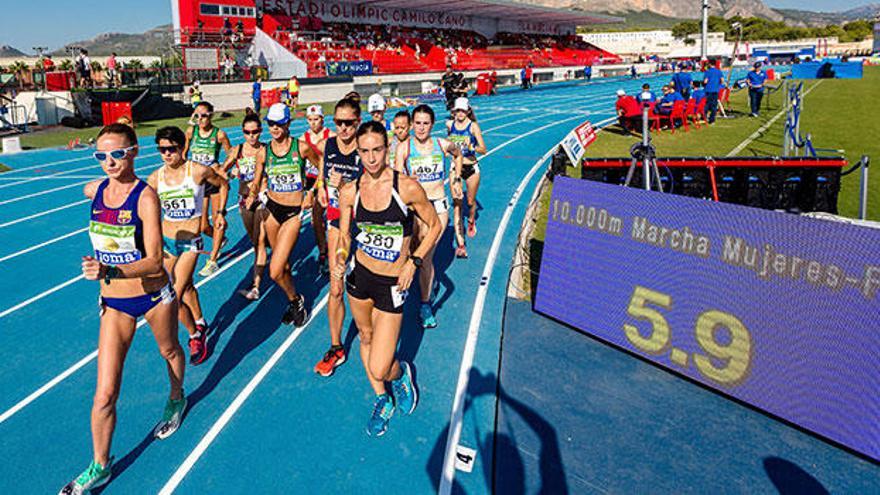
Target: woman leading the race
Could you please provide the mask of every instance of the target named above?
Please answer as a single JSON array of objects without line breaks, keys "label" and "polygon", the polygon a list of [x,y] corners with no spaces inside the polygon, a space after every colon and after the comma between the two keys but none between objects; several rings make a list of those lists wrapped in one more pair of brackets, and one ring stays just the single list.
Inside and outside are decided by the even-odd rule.
[{"label": "woman leading the race", "polygon": [[[354,254],[354,267],[346,282],[352,314],[359,331],[361,357],[369,382],[376,395],[366,432],[373,437],[384,434],[395,409],[405,414],[411,414],[419,401],[410,363],[400,361],[395,357],[403,319],[403,306],[413,278],[422,261],[435,244],[441,233],[441,225],[435,210],[419,183],[389,167],[386,160],[388,137],[383,125],[374,121],[361,125],[357,132],[357,145],[364,172],[358,179],[343,186],[340,193],[339,241],[331,276],[341,282],[345,274],[353,227],[357,232],[357,248]],[[423,227],[423,241],[416,250],[410,251],[415,213]]]},{"label": "woman leading the race", "polygon": [[280,102],[270,107],[265,118],[272,138],[267,147],[265,164],[257,163],[255,175],[256,179],[252,182],[246,203],[249,209],[258,196],[258,183],[265,177],[267,188],[266,208],[268,215],[264,223],[272,252],[269,267],[271,279],[286,293],[288,305],[281,319],[282,323],[302,327],[309,318],[304,297],[297,293],[291,273],[289,258],[296,244],[300,230],[302,209],[308,207],[313,199],[312,192],[305,188],[305,177],[306,159],[318,160],[313,151],[307,147],[303,141],[290,135],[289,128],[291,120],[289,107]]},{"label": "woman leading the race", "polygon": [[267,259],[263,221],[265,217],[265,210],[260,202],[250,202],[249,206],[247,201],[252,187],[260,194],[265,188],[265,182],[262,177],[257,180],[256,175],[257,164],[265,164],[266,154],[266,147],[260,141],[262,127],[259,115],[254,112],[245,116],[242,122],[242,130],[244,137],[244,142],[234,148],[224,164],[223,169],[226,173],[233,171],[239,182],[238,201],[240,215],[244,227],[255,250],[255,257],[253,269],[253,280],[250,288],[239,291],[242,296],[249,300],[257,300],[260,296],[260,286]]},{"label": "woman leading the race", "polygon": [[131,127],[120,124],[111,124],[101,130],[97,138],[95,158],[100,162],[106,178],[90,182],[84,188],[85,195],[92,200],[89,230],[94,255],[82,258],[82,271],[85,279],[99,282],[101,310],[97,365],[97,381],[91,414],[93,459],[86,470],[62,489],[60,494],[79,494],[105,484],[110,480],[113,459],[110,455],[111,443],[116,423],[116,405],[119,395],[125,358],[134,338],[137,318],[144,317],[149,325],[166,365],[170,386],[170,394],[161,420],[153,431],[156,438],[165,439],[180,427],[186,405],[183,389],[185,365],[184,353],[177,339],[177,301],[162,262],[162,239],[160,203],[156,192],[136,176],[133,163],[138,151],[136,134]]},{"label": "woman leading the race", "polygon": [[[487,150],[480,127],[476,121],[471,118],[473,114],[467,98],[460,97],[455,100],[453,110],[454,120],[447,122],[448,139],[460,147],[462,154],[462,171],[461,178],[465,183],[468,212],[467,236],[473,238],[476,234],[476,196],[480,183],[480,170],[477,161],[477,154],[486,154]],[[454,212],[455,229],[458,234],[464,228],[461,224],[462,214],[462,201],[457,199],[454,203]],[[459,244],[456,250],[457,257],[467,257],[465,244]]]},{"label": "woman leading the race", "polygon": [[[408,143],[401,143],[396,153],[396,171],[406,171],[416,179],[424,189],[440,220],[440,232],[444,232],[448,224],[449,208],[445,184],[447,173],[453,198],[460,200],[462,196],[460,177],[462,166],[462,156],[459,146],[443,138],[432,139],[431,133],[435,120],[434,111],[428,106],[423,104],[416,107],[412,112],[413,131]],[[421,292],[420,318],[424,328],[435,328],[437,324],[431,304],[433,284],[435,278],[433,256],[436,244],[431,244],[426,254],[419,275],[419,283]],[[416,225],[418,243],[421,245],[427,234],[426,226],[419,221]],[[459,231],[455,232],[457,246],[464,245],[464,239]],[[454,168],[448,172],[447,156],[453,156]]]},{"label": "woman leading the race", "polygon": [[[178,317],[189,333],[190,362],[195,365],[203,363],[208,354],[208,326],[198,320],[195,315],[201,311],[197,289],[193,284],[193,276],[203,244],[200,231],[205,186],[209,184],[219,189],[219,199],[224,205],[228,195],[228,184],[213,168],[185,160],[182,150],[185,144],[185,135],[178,127],[168,126],[159,129],[154,137],[164,164],[149,176],[148,183],[157,191],[162,207],[162,223],[163,247],[165,254],[165,269],[171,274],[175,292],[180,295]],[[225,210],[219,210],[213,220],[218,229],[225,229]]]}]

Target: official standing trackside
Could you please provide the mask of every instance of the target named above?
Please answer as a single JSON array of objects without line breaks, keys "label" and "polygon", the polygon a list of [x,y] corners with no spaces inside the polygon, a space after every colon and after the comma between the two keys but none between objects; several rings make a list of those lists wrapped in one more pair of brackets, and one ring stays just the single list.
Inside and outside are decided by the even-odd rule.
[{"label": "official standing trackside", "polygon": [[749,90],[750,109],[751,111],[750,116],[755,117],[759,117],[760,106],[764,92],[764,85],[767,78],[766,74],[761,68],[761,62],[756,62],[753,67],[753,71],[749,71],[746,78]]},{"label": "official standing trackside", "polygon": [[713,60],[705,72],[703,82],[707,103],[706,101],[707,123],[714,123],[718,108],[718,99],[720,90],[726,85],[722,71],[717,67],[716,62]]}]

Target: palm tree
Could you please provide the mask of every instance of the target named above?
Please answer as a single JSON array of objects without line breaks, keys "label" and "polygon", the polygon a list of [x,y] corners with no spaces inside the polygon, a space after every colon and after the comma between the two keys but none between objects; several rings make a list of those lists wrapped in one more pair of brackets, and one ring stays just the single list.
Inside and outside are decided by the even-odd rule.
[{"label": "palm tree", "polygon": [[26,62],[20,61],[15,61],[6,68],[11,73],[15,74],[18,80],[20,89],[24,86],[24,73],[30,69]]},{"label": "palm tree", "polygon": [[139,59],[132,59],[127,62],[123,65],[127,69],[142,69],[145,67],[144,66],[143,62]]},{"label": "palm tree", "polygon": [[69,59],[65,59],[60,62],[58,66],[59,70],[66,71],[74,70],[73,69],[73,62]]}]

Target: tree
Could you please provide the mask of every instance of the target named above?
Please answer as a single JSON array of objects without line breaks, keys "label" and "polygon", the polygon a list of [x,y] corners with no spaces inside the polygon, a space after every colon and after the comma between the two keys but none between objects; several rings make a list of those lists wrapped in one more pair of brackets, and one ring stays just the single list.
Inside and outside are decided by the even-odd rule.
[{"label": "tree", "polygon": [[123,64],[126,69],[141,69],[145,68],[143,62],[139,59],[134,59],[130,60]]},{"label": "tree", "polygon": [[690,35],[695,34],[700,32],[701,28],[699,21],[688,20],[690,21],[685,21],[675,24],[672,28],[672,35],[676,38],[685,38]]},{"label": "tree", "polygon": [[69,59],[65,59],[60,62],[58,66],[59,70],[66,71],[74,70],[73,69],[73,62]]}]

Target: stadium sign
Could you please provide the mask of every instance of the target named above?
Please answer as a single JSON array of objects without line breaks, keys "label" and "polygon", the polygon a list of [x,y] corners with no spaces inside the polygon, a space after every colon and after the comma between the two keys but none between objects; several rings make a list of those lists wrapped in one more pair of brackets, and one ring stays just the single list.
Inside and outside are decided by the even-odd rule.
[{"label": "stadium sign", "polygon": [[328,22],[345,22],[359,24],[373,24],[442,29],[473,30],[492,37],[497,31],[544,34],[566,34],[574,32],[574,26],[566,26],[537,22],[499,20],[486,17],[466,15],[458,13],[454,9],[447,12],[415,9],[407,7],[390,7],[372,4],[358,4],[334,1],[310,0],[257,0],[264,11],[280,11],[292,17],[313,16]]},{"label": "stadium sign", "polygon": [[880,457],[880,323],[880,230],[590,181],[558,177],[553,187],[535,309],[579,330],[878,461]]},{"label": "stadium sign", "polygon": [[371,61],[363,60],[357,61],[340,61],[326,62],[326,74],[329,76],[338,76],[342,75],[361,76],[372,75],[373,71],[373,66]]},{"label": "stadium sign", "polygon": [[585,121],[570,132],[563,140],[561,144],[572,164],[577,166],[584,154],[586,149],[596,138],[595,131],[589,121]]}]

